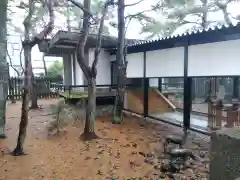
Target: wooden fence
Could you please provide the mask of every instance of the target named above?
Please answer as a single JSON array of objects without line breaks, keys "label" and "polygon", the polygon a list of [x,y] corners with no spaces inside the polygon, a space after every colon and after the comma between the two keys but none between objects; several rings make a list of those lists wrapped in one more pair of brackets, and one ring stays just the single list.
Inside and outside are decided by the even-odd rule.
[{"label": "wooden fence", "polygon": [[[37,94],[39,99],[48,98],[53,98],[57,96],[57,94],[56,93],[51,91],[51,84],[54,83],[62,83],[62,77],[35,77],[37,89]],[[15,100],[20,100],[22,97],[23,77],[11,77],[9,78],[8,93],[8,99]]]}]

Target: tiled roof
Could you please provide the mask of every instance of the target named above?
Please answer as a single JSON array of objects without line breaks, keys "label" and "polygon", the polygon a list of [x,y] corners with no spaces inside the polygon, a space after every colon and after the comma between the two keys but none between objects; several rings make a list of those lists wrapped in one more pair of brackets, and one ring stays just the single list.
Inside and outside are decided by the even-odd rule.
[{"label": "tiled roof", "polygon": [[185,33],[179,34],[174,35],[161,38],[153,40],[147,40],[143,42],[137,42],[127,47],[142,45],[140,44],[145,44],[149,43],[156,42],[168,39],[172,39],[180,37],[184,37],[189,36],[194,34],[196,35],[206,32],[211,32],[219,30],[224,30],[230,28],[240,28],[240,23],[236,24],[226,25],[220,25],[213,27],[203,30],[199,29],[201,30],[190,31]]},{"label": "tiled roof", "polygon": [[[213,37],[214,35],[217,39],[220,35],[227,35],[240,34],[240,23],[236,23],[238,24],[224,25],[220,25],[206,29],[203,30],[199,29],[201,30],[190,31],[186,33],[178,34],[158,39],[142,41],[138,41],[135,43],[128,45],[128,50],[133,48],[135,49],[143,46],[146,47],[153,44],[161,44],[162,47],[164,43],[168,43],[169,45],[169,42],[174,43],[172,42],[179,43],[180,43],[185,40],[189,40],[190,41],[196,39],[204,38],[206,39],[207,37],[213,41],[215,41]],[[118,49],[115,48],[113,48],[111,49],[108,50],[113,53]],[[201,40],[204,41],[204,40],[205,39]]]}]

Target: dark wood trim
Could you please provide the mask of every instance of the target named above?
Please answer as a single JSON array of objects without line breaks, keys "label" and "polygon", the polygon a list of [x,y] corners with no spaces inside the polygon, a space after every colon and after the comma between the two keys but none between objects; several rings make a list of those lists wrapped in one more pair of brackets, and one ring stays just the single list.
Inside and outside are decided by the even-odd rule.
[{"label": "dark wood trim", "polygon": [[237,98],[238,100],[239,96],[239,77],[234,77],[233,80],[233,98]]},{"label": "dark wood trim", "polygon": [[144,110],[143,114],[145,118],[148,116],[148,112],[149,104],[148,105],[149,101],[148,98],[149,82],[149,78],[146,78],[146,52],[144,52],[143,55],[143,90],[144,98],[143,96],[144,102],[143,101]]},{"label": "dark wood trim", "polygon": [[[222,26],[219,30],[219,28],[205,30],[203,31],[199,31],[195,33],[184,34],[180,35],[152,41],[148,41],[142,42],[138,44],[130,45],[127,48],[127,50],[128,54],[133,53],[135,53],[147,51],[151,51],[165,49],[179,47],[184,47],[186,43],[189,45],[194,45],[210,43],[227,41],[240,39],[240,34],[239,32],[240,28],[240,24],[239,24],[235,26],[233,25],[229,25],[228,27]],[[107,50],[112,54],[116,54],[116,48],[114,48]]]},{"label": "dark wood trim", "polygon": [[190,129],[190,119],[192,103],[192,78],[190,77],[188,77],[188,44],[186,44],[184,48],[184,96],[183,115],[183,124],[185,129]]},{"label": "dark wood trim", "polygon": [[158,89],[161,93],[162,91],[162,78],[158,78]]},{"label": "dark wood trim", "polygon": [[[75,53],[69,54],[70,58],[71,60],[72,58],[73,68],[73,75],[74,85],[76,85],[76,58]],[[77,65],[79,65],[78,62]]]}]

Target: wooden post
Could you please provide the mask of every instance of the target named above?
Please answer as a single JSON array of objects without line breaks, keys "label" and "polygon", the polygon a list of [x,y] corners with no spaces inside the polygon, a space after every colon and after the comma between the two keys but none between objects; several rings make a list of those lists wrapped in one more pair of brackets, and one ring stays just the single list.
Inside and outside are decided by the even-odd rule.
[{"label": "wooden post", "polygon": [[213,105],[211,100],[209,98],[208,105],[208,128],[212,129],[213,127],[213,120],[215,116],[214,115],[213,109],[214,111]]},{"label": "wooden post", "polygon": [[238,126],[240,125],[240,113],[238,109],[237,113],[237,117],[235,121],[235,125]]},{"label": "wooden post", "polygon": [[239,126],[239,110],[238,112],[239,108],[239,102],[235,102],[237,103],[233,103],[232,111],[233,121],[234,126]]},{"label": "wooden post", "polygon": [[233,110],[232,106],[228,106],[226,107],[227,113],[227,122],[226,127],[231,128],[235,127],[234,126],[234,121]]},{"label": "wooden post", "polygon": [[216,128],[216,104],[213,104],[212,107],[213,116],[212,119],[213,120],[212,124],[212,128]]},{"label": "wooden post", "polygon": [[216,106],[216,126],[217,128],[221,128],[222,126],[222,111],[220,107],[218,106]]},{"label": "wooden post", "polygon": [[216,128],[222,128],[222,105],[221,101],[217,103],[216,108]]},{"label": "wooden post", "polygon": [[238,118],[239,118],[238,114],[238,110],[237,109],[233,109],[231,115],[232,113],[233,123],[233,127],[239,126],[239,123]]}]

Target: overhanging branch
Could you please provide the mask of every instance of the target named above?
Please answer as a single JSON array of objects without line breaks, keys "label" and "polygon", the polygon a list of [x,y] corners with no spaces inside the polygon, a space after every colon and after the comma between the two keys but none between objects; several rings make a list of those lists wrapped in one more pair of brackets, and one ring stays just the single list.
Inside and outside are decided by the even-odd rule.
[{"label": "overhanging branch", "polygon": [[96,67],[99,59],[99,55],[101,46],[102,38],[103,29],[104,25],[104,21],[107,13],[108,12],[109,0],[106,0],[106,1],[103,8],[102,12],[102,16],[100,20],[100,23],[98,32],[97,43],[94,54],[94,60],[92,66],[92,72],[95,77],[97,73],[97,71]]},{"label": "overhanging branch", "polygon": [[[54,12],[53,7],[52,0],[46,0],[45,6],[46,4],[49,14],[49,20],[48,24],[44,27],[44,29],[30,40],[26,39],[22,42],[23,46],[26,45],[30,46],[31,47],[35,46],[35,45],[40,43],[46,36],[52,32],[54,25]],[[31,21],[32,13],[34,12],[30,12],[27,17],[24,21],[25,30],[27,28],[29,29],[30,24],[28,23]],[[32,8],[31,7],[29,11],[31,11]],[[29,31],[28,34],[27,36],[29,36]]]},{"label": "overhanging branch", "polygon": [[84,5],[79,2],[77,2],[74,0],[66,0],[72,3],[74,5],[79,8],[91,18],[92,18],[92,19],[97,25],[98,21],[89,10],[84,7]]},{"label": "overhanging branch", "polygon": [[14,67],[12,63],[12,59],[7,49],[6,51],[7,55],[9,59],[9,64],[11,68],[12,66],[12,68],[17,74],[19,77],[21,74],[22,73],[18,71],[17,68]]},{"label": "overhanging branch", "polygon": [[125,7],[134,6],[138,4],[139,4],[145,0],[138,0],[140,1],[130,4],[126,4]]},{"label": "overhanging branch", "polygon": [[84,0],[84,4],[83,7],[88,11],[84,11],[83,14],[83,23],[81,31],[81,35],[78,42],[77,47],[77,60],[86,78],[92,77],[91,76],[91,71],[89,67],[89,66],[85,60],[85,47],[87,40],[87,39],[89,32],[89,21],[90,3],[92,3],[88,0]]}]

